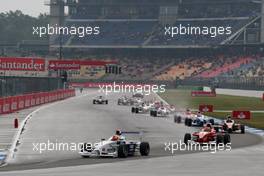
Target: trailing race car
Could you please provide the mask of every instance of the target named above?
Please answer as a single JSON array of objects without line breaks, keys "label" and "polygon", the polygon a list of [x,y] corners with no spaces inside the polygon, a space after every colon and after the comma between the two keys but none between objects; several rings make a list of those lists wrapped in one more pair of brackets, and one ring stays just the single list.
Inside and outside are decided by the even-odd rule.
[{"label": "trailing race car", "polygon": [[137,104],[131,108],[131,112],[134,113],[146,113],[150,111],[150,109],[154,106],[152,104],[148,103],[140,103],[142,104]]},{"label": "trailing race car", "polygon": [[[115,135],[111,137],[107,140],[102,140],[94,146],[92,146],[86,143],[83,144],[79,153],[82,157],[86,158],[87,157],[106,157],[121,158],[125,158],[129,156],[133,156],[137,154],[138,153],[142,156],[148,156],[150,151],[150,146],[148,142],[134,141],[130,141],[126,140],[124,136],[121,136],[121,132],[119,135]],[[122,135],[129,134],[140,134],[137,132],[122,132]]]},{"label": "trailing race car", "polygon": [[231,139],[229,134],[224,132],[225,131],[218,132],[213,128],[211,124],[206,124],[201,130],[192,134],[188,133],[185,134],[184,139],[184,143],[187,145],[192,142],[200,144],[216,143],[217,145],[221,143],[225,144],[225,145],[231,142]]},{"label": "trailing race car", "polygon": [[129,98],[126,97],[126,96],[122,96],[124,97],[119,98],[117,104],[120,105],[133,105],[134,103],[133,99]]},{"label": "trailing race car", "polygon": [[106,97],[100,96],[97,97],[93,99],[93,104],[108,104],[108,100],[106,99],[104,98]]},{"label": "trailing race car", "polygon": [[213,125],[214,125],[214,119],[210,119],[206,117],[200,112],[198,112],[193,118],[193,116],[190,118],[185,118],[185,125],[187,126],[191,126],[202,127],[205,125],[203,124],[210,123]]},{"label": "trailing race car", "polygon": [[224,120],[223,126],[223,130],[228,132],[229,133],[234,133],[232,132],[240,131],[241,134],[244,134],[245,132],[245,126],[241,124],[237,123],[235,123],[235,121],[230,118],[232,117],[228,118],[227,120]]},{"label": "trailing race car", "polygon": [[157,117],[164,117],[168,116],[170,112],[167,108],[162,106],[163,107],[153,108],[150,110],[150,116]]},{"label": "trailing race car", "polygon": [[181,123],[184,118],[185,124],[187,127],[187,124],[188,119],[194,119],[194,115],[195,117],[194,113],[193,115],[190,109],[188,108],[187,107],[186,112],[182,113],[178,113],[174,115],[174,122],[177,123]]},{"label": "trailing race car", "polygon": [[143,99],[144,98],[144,94],[142,93],[135,93],[131,96],[134,98],[139,98]]}]

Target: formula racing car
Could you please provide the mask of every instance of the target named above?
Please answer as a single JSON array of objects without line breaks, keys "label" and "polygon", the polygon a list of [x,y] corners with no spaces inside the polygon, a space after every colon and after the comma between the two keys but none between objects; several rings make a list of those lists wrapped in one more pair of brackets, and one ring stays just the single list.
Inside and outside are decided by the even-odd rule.
[{"label": "formula racing car", "polygon": [[145,113],[149,112],[152,107],[153,109],[153,104],[149,103],[143,103],[139,104],[134,105],[136,106],[131,107],[131,112],[134,113]]},{"label": "formula racing car", "polygon": [[201,130],[193,133],[194,134],[187,133],[185,134],[184,139],[184,143],[187,145],[191,143],[191,142],[201,144],[205,144],[216,143],[217,145],[221,143],[225,144],[225,145],[231,142],[231,139],[229,134],[224,132],[224,131],[217,132],[211,124],[206,124]]},{"label": "formula racing car", "polygon": [[162,107],[152,108],[150,111],[150,116],[157,117],[167,117],[168,116],[170,112],[168,108],[161,106]]},{"label": "formula racing car", "polygon": [[93,104],[108,104],[108,100],[104,97],[103,96],[99,96],[93,99]]},{"label": "formula racing car", "polygon": [[235,121],[230,118],[232,117],[227,118],[229,119],[224,120],[223,125],[223,129],[229,133],[234,133],[232,132],[240,131],[241,134],[244,134],[245,132],[245,126],[241,124],[237,123],[235,123]]},{"label": "formula racing car", "polygon": [[131,140],[126,140],[124,136],[122,135],[131,134],[140,134],[137,132],[117,132],[116,135],[111,136],[107,141],[103,139],[98,143],[93,146],[91,144],[85,143],[83,144],[79,153],[81,156],[85,158],[90,157],[104,157],[121,158],[125,158],[129,156],[133,156],[137,154],[138,153],[142,156],[148,156],[150,151],[150,146],[148,142],[135,141]]},{"label": "formula racing car", "polygon": [[213,125],[214,125],[214,119],[206,117],[200,112],[199,111],[196,115],[187,117],[186,119],[185,117],[185,125],[187,126],[191,126],[202,127],[205,125],[203,124],[210,123]]},{"label": "formula racing car", "polygon": [[117,104],[120,105],[133,105],[134,103],[133,99],[131,98],[129,98],[125,96],[124,96],[120,98],[119,97]]}]

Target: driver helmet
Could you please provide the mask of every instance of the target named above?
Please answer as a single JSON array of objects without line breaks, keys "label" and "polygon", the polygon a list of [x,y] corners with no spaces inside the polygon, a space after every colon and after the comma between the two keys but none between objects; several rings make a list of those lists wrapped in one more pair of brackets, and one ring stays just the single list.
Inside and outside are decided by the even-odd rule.
[{"label": "driver helmet", "polygon": [[119,136],[123,134],[122,133],[120,129],[117,129],[115,133],[115,134]]}]

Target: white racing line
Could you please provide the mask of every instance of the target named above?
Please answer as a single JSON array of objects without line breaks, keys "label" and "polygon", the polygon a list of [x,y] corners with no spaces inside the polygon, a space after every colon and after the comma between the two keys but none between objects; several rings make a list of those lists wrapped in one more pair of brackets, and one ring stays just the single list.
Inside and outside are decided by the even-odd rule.
[{"label": "white racing line", "polygon": [[39,111],[49,107],[63,102],[70,99],[75,99],[87,96],[90,94],[89,93],[85,94],[78,96],[67,98],[66,99],[55,102],[54,102],[44,105],[41,106],[32,112],[28,115],[26,117],[19,126],[18,130],[14,137],[12,141],[12,144],[7,155],[8,156],[4,158],[4,154],[3,156],[0,151],[0,160],[1,162],[1,155],[3,159],[6,159],[2,162],[5,163],[1,165],[1,163],[0,163],[0,167],[4,167],[5,166],[13,159],[14,159],[15,153],[17,151],[17,147],[20,143],[20,138],[25,129],[25,127],[28,121],[33,115],[39,112]]},{"label": "white racing line", "polygon": [[[245,126],[245,130],[250,133],[262,136],[264,136],[264,130],[251,127],[247,126]],[[206,116],[205,117],[214,119],[216,123],[220,123],[218,124],[222,123],[222,120],[212,117]],[[161,102],[162,101],[167,105],[169,105],[169,103],[167,102],[157,94],[155,94],[158,98]]]}]

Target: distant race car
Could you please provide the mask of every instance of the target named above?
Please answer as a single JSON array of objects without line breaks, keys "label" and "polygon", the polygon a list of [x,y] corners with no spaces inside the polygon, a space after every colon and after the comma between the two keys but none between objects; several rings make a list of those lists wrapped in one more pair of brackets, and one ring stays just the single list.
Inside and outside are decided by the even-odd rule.
[{"label": "distant race car", "polygon": [[[148,142],[134,141],[129,141],[124,138],[124,136],[118,138],[115,134],[107,140],[102,140],[94,146],[88,145],[85,143],[82,145],[81,150],[79,153],[82,157],[86,158],[87,157],[106,157],[121,158],[125,158],[129,156],[133,156],[137,154],[138,153],[142,156],[148,156],[150,152],[150,146]],[[136,132],[122,132],[122,135],[128,134],[128,133],[132,134]]]},{"label": "distant race car", "polygon": [[104,97],[103,96],[99,96],[93,99],[93,104],[108,104],[108,100]]},{"label": "distant race car", "polygon": [[143,99],[144,98],[144,94],[142,93],[135,93],[131,96],[134,98],[139,98]]},{"label": "distant race car", "polygon": [[219,131],[217,132],[211,124],[206,124],[201,130],[192,134],[188,133],[185,134],[184,139],[184,143],[187,145],[191,143],[206,144],[215,143],[217,144],[222,143],[226,145],[226,144],[231,142],[231,139],[229,134],[224,132],[224,131],[219,132]]},{"label": "distant race car", "polygon": [[168,108],[164,107],[157,107],[159,108],[154,108],[150,110],[150,116],[157,117],[167,117],[168,116],[170,112]]},{"label": "distant race car", "polygon": [[241,124],[237,123],[235,123],[235,121],[231,119],[226,119],[228,120],[224,120],[223,125],[223,129],[229,133],[234,133],[232,132],[240,131],[241,134],[244,134],[245,132],[245,126]]},{"label": "distant race car", "polygon": [[143,103],[139,104],[134,105],[136,106],[131,107],[131,112],[134,113],[146,113],[150,111],[150,109],[154,106],[152,104],[148,103]]},{"label": "distant race car", "polygon": [[174,116],[174,122],[176,123],[180,123],[184,120],[185,125],[187,126],[188,119],[194,119],[195,115],[196,114],[194,114],[189,110],[191,109],[187,109],[186,112],[182,113],[176,113]]},{"label": "distant race car", "polygon": [[191,118],[185,118],[185,125],[188,126],[193,126],[202,127],[205,125],[203,124],[210,123],[213,125],[214,125],[214,119],[205,117],[202,113],[201,115],[201,112],[199,112],[194,116],[189,117]]},{"label": "distant race car", "polygon": [[133,105],[134,103],[133,99],[129,98],[125,96],[120,98],[119,97],[117,104],[120,105]]}]

